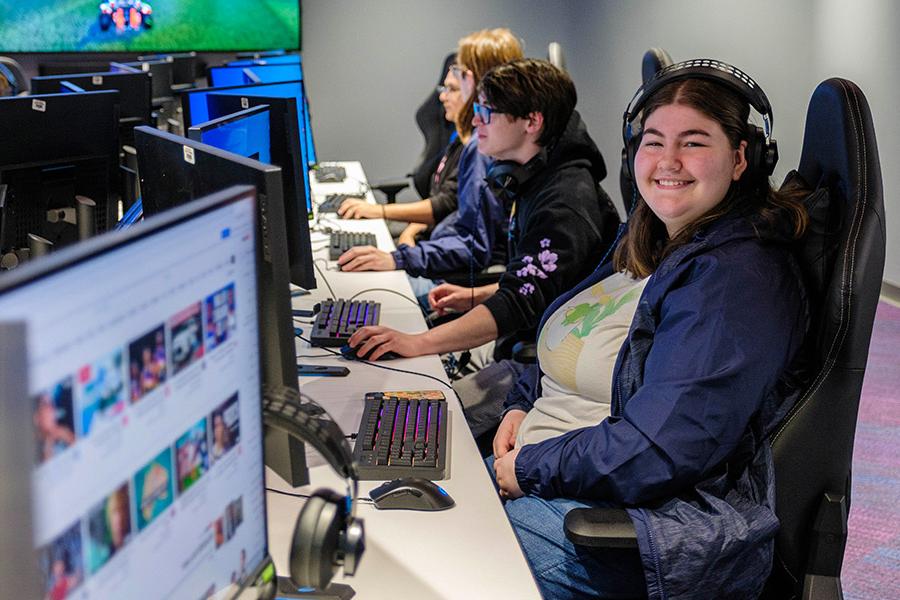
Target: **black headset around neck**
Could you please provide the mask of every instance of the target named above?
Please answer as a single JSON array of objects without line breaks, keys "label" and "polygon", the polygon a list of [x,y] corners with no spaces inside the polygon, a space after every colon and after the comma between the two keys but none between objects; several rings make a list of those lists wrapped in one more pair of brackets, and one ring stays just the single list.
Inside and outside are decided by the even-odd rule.
[{"label": "black headset around neck", "polygon": [[770,103],[765,93],[751,77],[736,67],[714,59],[693,59],[670,65],[660,70],[639,88],[628,105],[623,116],[623,128],[622,132],[626,155],[623,167],[627,176],[634,182],[634,159],[641,140],[641,133],[634,131],[633,124],[651,97],[661,88],[675,81],[694,78],[709,80],[720,84],[735,92],[763,117],[764,128],[748,125],[748,143],[745,154],[748,165],[746,176],[750,178],[767,177],[772,174],[778,159],[777,141],[771,135],[774,120]]},{"label": "black headset around neck", "polygon": [[548,165],[548,148],[542,146],[537,154],[524,164],[509,160],[497,160],[489,168],[485,177],[488,187],[494,195],[505,200],[514,200],[520,195],[525,184]]}]

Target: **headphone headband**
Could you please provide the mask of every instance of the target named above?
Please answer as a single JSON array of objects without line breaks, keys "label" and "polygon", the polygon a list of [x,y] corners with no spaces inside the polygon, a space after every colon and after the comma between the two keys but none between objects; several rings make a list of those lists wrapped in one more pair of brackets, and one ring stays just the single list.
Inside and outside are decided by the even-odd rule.
[{"label": "headphone headband", "polygon": [[632,124],[656,92],[670,83],[687,79],[702,79],[720,84],[737,94],[762,116],[764,125],[762,129],[748,123],[746,156],[748,164],[747,175],[751,178],[766,177],[772,174],[778,159],[777,142],[771,137],[774,119],[768,98],[758,84],[748,75],[732,65],[713,59],[693,59],[673,64],[661,69],[639,88],[629,103],[623,116],[622,132],[625,149],[623,153],[623,171],[628,179],[634,180],[634,159],[640,139],[640,134],[633,131]]},{"label": "headphone headband", "polygon": [[769,100],[759,85],[746,73],[734,66],[714,59],[692,59],[670,65],[657,72],[655,76],[639,88],[629,103],[623,116],[623,139],[628,140],[630,124],[657,90],[673,82],[691,78],[703,79],[719,83],[733,90],[746,100],[763,118],[764,125],[763,132],[767,141],[771,141],[774,118]]}]

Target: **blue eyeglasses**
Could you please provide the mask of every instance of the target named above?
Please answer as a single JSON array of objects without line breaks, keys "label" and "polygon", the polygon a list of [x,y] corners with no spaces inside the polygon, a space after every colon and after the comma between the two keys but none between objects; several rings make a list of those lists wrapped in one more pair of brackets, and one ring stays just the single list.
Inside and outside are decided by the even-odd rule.
[{"label": "blue eyeglasses", "polygon": [[494,112],[500,112],[493,108],[485,105],[480,104],[476,102],[473,105],[474,113],[479,116],[479,117],[484,124],[490,124],[491,120],[491,117]]}]

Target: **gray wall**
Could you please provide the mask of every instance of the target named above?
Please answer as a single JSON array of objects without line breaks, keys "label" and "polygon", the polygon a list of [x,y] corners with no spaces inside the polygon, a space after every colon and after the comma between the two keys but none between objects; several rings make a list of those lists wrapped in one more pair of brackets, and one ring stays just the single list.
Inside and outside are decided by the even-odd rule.
[{"label": "gray wall", "polygon": [[[405,174],[419,154],[423,142],[413,120],[414,111],[437,82],[440,62],[464,34],[483,27],[508,26],[525,41],[528,56],[544,56],[549,41],[562,42],[579,94],[579,107],[613,174],[617,173],[622,112],[640,82],[640,57],[649,46],[664,47],[675,60],[710,56],[735,64],[755,77],[772,101],[781,160],[774,176],[778,182],[798,161],[808,99],[817,82],[835,75],[854,80],[865,91],[873,111],[883,169],[889,245],[884,279],[900,286],[900,202],[892,192],[900,187],[900,175],[892,158],[900,154],[900,134],[894,99],[900,98],[900,76],[895,59],[900,53],[900,39],[895,35],[900,21],[900,4],[886,0],[798,0],[792,1],[693,0],[689,2],[589,0],[460,0],[450,3],[427,0],[305,0],[303,6],[304,68],[312,104],[318,151],[323,159],[360,159],[372,181]],[[619,201],[618,181],[614,174],[604,183],[608,193]]]}]

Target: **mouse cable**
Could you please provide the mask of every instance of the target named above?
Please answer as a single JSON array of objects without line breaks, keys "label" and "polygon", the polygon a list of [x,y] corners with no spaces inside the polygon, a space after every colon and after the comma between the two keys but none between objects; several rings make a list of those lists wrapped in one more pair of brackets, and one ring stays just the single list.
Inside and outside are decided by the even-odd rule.
[{"label": "mouse cable", "polygon": [[327,269],[327,260],[319,258],[313,261],[313,265],[316,270],[321,276],[323,280],[331,295],[331,298],[337,299],[338,298],[330,284],[322,269],[318,265],[319,261],[324,261]]},{"label": "mouse cable", "polygon": [[[308,499],[312,496],[309,494],[304,494],[289,492],[284,491],[268,487],[265,487],[266,491],[281,495],[298,498],[304,499]],[[375,504],[370,498],[364,497],[358,497],[356,500],[359,502],[367,504]]]},{"label": "mouse cable", "polygon": [[[358,358],[353,360],[353,362],[365,364],[374,367],[395,372],[428,378],[437,382],[455,392],[451,384],[447,383],[436,377],[424,373],[391,367],[380,364],[376,362]],[[339,356],[343,356],[341,353],[330,350],[329,348],[324,347],[321,349],[326,350],[332,354]],[[311,343],[309,339],[299,334],[294,334],[300,339],[308,343]]]},{"label": "mouse cable", "polygon": [[419,302],[419,301],[395,290],[384,288],[369,288],[353,294],[348,300],[353,300],[362,295],[371,292],[385,292],[394,294],[414,304],[420,311],[427,320],[428,318],[428,314]]}]

